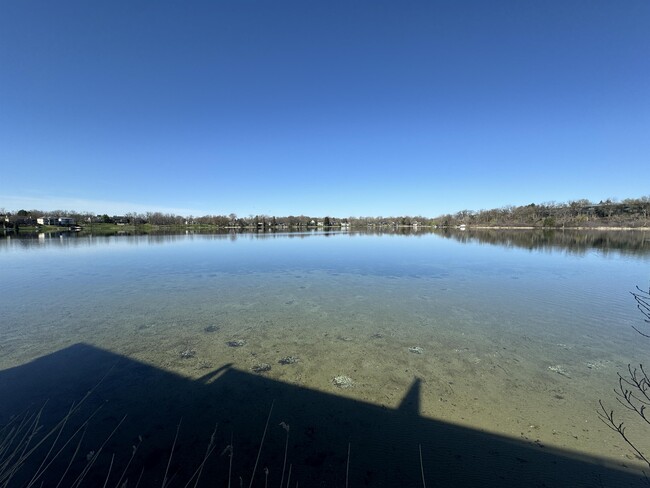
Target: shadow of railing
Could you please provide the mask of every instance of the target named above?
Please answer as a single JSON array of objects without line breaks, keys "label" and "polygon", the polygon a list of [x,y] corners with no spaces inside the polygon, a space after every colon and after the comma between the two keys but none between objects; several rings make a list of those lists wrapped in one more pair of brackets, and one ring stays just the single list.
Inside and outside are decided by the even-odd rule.
[{"label": "shadow of railing", "polygon": [[[610,462],[425,418],[419,415],[421,380],[415,379],[396,410],[290,384],[232,368],[228,363],[194,381],[86,344],[77,344],[17,367],[0,372],[0,424],[27,408],[37,411],[47,399],[41,421],[47,428],[65,416],[71,404],[84,396],[109,371],[85,402],[77,424],[98,407],[62,486],[69,486],[86,464],[87,454],[98,449],[126,414],[126,419],[106,444],[102,456],[85,479],[86,486],[103,486],[113,460],[108,486],[115,486],[141,436],[142,443],[124,476],[132,487],[142,473],[139,486],[161,486],[179,421],[181,425],[169,470],[173,486],[186,486],[202,460],[216,421],[218,424],[214,451],[203,469],[199,486],[228,486],[230,456],[224,449],[232,443],[232,486],[249,486],[269,410],[273,406],[253,486],[279,486],[282,477],[287,433],[280,423],[290,424],[285,485],[291,464],[291,486],[357,487],[362,486],[390,487],[423,486],[421,466],[428,486],[528,487],[533,486],[642,486],[646,482],[639,472]],[[76,440],[53,463],[41,480],[44,486],[55,486],[68,466]],[[32,456],[14,479],[15,486],[23,486],[35,471],[49,448],[45,447]],[[75,429],[71,418],[68,432]]]}]

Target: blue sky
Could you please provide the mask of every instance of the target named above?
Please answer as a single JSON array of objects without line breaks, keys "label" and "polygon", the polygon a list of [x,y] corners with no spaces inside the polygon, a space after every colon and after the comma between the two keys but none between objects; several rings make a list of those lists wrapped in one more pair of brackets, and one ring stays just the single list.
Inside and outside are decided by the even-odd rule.
[{"label": "blue sky", "polygon": [[339,216],[419,214],[433,217],[447,212],[553,201],[637,197],[650,194],[647,171],[650,153],[650,4],[647,0],[607,1],[304,1],[59,1],[0,2],[0,208],[63,208],[106,213],[157,210],[196,215],[210,213],[335,215]]}]

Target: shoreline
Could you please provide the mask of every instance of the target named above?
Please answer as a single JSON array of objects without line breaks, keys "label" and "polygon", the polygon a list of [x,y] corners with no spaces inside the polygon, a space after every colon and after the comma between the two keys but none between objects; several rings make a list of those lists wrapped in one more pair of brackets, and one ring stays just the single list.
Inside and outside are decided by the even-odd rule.
[{"label": "shoreline", "polygon": [[[410,230],[417,232],[424,230],[432,231],[439,230],[471,231],[476,230],[494,230],[551,231],[650,231],[650,226],[633,227],[629,226],[566,226],[562,227],[522,226],[508,226],[500,225],[490,226],[480,225],[446,226],[424,225],[413,226],[405,225],[392,226],[388,225],[352,226],[343,227],[339,226],[323,227],[258,228],[254,227],[228,227],[209,225],[154,225],[150,224],[136,225],[97,224],[93,226],[84,226],[80,229],[53,226],[37,227],[22,227],[16,234],[52,233],[61,232],[73,232],[85,235],[121,232],[140,232],[144,233],[166,231],[191,231],[261,233],[318,231],[319,232],[342,232],[366,230]],[[16,233],[13,229],[5,228],[4,235]]]}]

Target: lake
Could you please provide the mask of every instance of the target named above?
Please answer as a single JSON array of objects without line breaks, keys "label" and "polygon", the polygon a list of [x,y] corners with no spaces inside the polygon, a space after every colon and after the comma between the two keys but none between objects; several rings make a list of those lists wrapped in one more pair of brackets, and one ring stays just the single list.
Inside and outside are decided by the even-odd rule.
[{"label": "lake", "polygon": [[[242,457],[234,455],[236,470],[252,468],[269,409],[274,405],[264,453],[255,477],[260,487],[264,481],[263,461],[275,468],[269,478],[279,485],[286,435],[279,421],[291,419],[290,463],[294,460],[292,479],[344,487],[347,468],[355,486],[394,486],[394,479],[417,483],[423,469],[429,483],[447,481],[462,469],[466,474],[461,486],[532,486],[530,476],[543,481],[559,465],[593,475],[584,486],[629,484],[643,465],[597,415],[599,399],[626,418],[614,395],[618,372],[644,361],[650,351],[650,341],[633,330],[645,326],[631,293],[637,285],[647,290],[650,282],[650,233],[646,232],[493,231],[339,232],[79,236],[63,234],[0,238],[0,387],[5,390],[0,422],[48,399],[53,411],[42,418],[55,419],[108,373],[87,403],[107,405],[92,424],[104,437],[124,414],[128,418],[109,446],[124,442],[128,451],[139,433],[146,439],[132,465],[144,466],[159,486],[180,417],[181,460],[206,449],[214,421],[225,427],[215,449],[215,472],[228,473],[226,445],[240,441]],[[631,416],[628,430],[643,449],[650,453],[650,441]],[[179,461],[177,481],[195,472]],[[387,466],[392,458],[404,471]]]}]

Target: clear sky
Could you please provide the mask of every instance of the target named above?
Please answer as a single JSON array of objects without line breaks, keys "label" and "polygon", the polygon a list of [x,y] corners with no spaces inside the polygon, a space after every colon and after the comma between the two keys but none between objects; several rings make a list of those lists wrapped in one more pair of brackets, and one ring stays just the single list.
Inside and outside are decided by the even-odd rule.
[{"label": "clear sky", "polygon": [[646,0],[372,1],[147,1],[143,0],[79,1],[0,1],[0,208],[63,208],[104,213],[156,210],[198,215],[217,213],[335,216],[422,214],[429,217],[460,210],[569,200],[637,197],[650,194],[650,3]]}]

